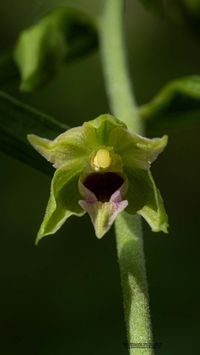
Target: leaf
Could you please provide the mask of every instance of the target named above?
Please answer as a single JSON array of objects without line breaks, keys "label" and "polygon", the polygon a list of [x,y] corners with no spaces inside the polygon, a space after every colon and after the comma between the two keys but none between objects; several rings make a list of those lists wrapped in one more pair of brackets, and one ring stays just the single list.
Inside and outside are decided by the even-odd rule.
[{"label": "leaf", "polygon": [[34,25],[24,30],[20,35],[15,48],[14,55],[15,60],[21,75],[21,90],[26,91],[31,91],[39,87],[44,84],[54,76],[63,64],[65,62],[70,61],[86,54],[97,47],[97,36],[96,27],[92,19],[87,15],[79,10],[65,7],[61,8],[58,8],[50,12]]},{"label": "leaf", "polygon": [[9,155],[28,164],[37,169],[49,174],[53,174],[53,168],[39,155],[32,148],[27,139],[27,134],[32,133],[37,134],[41,134],[48,138],[54,138],[59,134],[67,129],[67,126],[44,114],[24,104],[4,93],[0,91],[0,150]]},{"label": "leaf", "polygon": [[165,86],[157,96],[150,102],[140,107],[139,113],[141,118],[148,124],[152,126],[157,125],[163,125],[176,124],[181,122],[185,122],[189,123],[194,122],[200,122],[200,76],[190,76],[179,79],[173,81]]}]

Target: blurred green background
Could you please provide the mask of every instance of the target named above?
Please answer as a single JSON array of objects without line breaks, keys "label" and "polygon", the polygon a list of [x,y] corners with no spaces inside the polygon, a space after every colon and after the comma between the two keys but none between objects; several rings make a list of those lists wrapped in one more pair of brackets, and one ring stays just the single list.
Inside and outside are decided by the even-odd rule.
[{"label": "blurred green background", "polygon": [[[113,229],[102,241],[96,239],[88,217],[80,218],[71,218],[55,236],[43,240],[37,248],[33,243],[46,206],[49,193],[50,178],[0,153],[0,280],[1,284],[0,299],[0,355],[75,355],[82,354],[127,355],[128,351],[123,344],[126,340],[123,317],[119,272],[117,262]],[[144,239],[154,337],[154,341],[162,343],[161,348],[156,350],[156,354],[165,355],[178,355],[199,354],[200,284],[199,280],[200,260],[199,256],[200,240],[200,169],[199,165],[200,147],[199,141],[200,124],[192,126],[188,124],[162,130],[147,131],[147,136],[156,136],[166,132],[169,136],[169,146],[153,167],[153,173],[164,198],[170,221],[170,235],[154,234],[144,225],[145,234]],[[200,74],[200,41],[181,29],[176,27],[163,18],[159,18],[148,12],[137,1],[129,0],[127,4],[126,32],[131,75],[138,104],[146,103],[165,84],[172,79],[190,74]],[[105,92],[99,55],[95,53],[88,57],[70,64],[62,69],[57,77],[44,88],[33,94],[21,94],[15,84],[4,85],[3,89],[14,96],[72,126],[93,118],[109,110]],[[103,1],[83,1],[1,0],[0,9],[0,56],[3,50],[12,46],[20,31],[34,21],[39,15],[57,4],[69,4],[78,5],[97,15],[102,7]]]}]

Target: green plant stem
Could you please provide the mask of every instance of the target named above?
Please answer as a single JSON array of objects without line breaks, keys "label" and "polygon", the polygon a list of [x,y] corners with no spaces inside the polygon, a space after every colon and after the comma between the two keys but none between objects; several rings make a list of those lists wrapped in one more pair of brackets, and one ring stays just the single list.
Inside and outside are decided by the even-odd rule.
[{"label": "green plant stem", "polygon": [[124,121],[130,130],[139,133],[143,131],[142,123],[137,116],[137,109],[134,97],[132,93],[131,83],[129,78],[130,76],[127,70],[127,66],[125,53],[124,38],[123,24],[124,4],[124,0],[106,0],[105,5],[104,12],[100,22],[100,45],[104,74],[111,110],[118,118]]},{"label": "green plant stem", "polygon": [[[141,226],[141,221],[139,216],[133,217],[124,212],[117,219],[115,224],[116,230],[116,239],[122,286],[128,342],[131,355],[142,354],[148,355],[153,354],[153,350],[151,349],[152,339],[151,325],[149,311],[148,293],[146,277],[145,264]],[[100,46],[104,73],[108,95],[112,112],[115,116],[124,121],[130,130],[139,133],[143,133],[143,127],[137,115],[137,109],[132,91],[127,68],[123,36],[124,36],[123,26],[124,0],[106,0],[103,14],[100,23],[99,31],[100,35]],[[141,347],[143,342],[143,348]]]},{"label": "green plant stem", "polygon": [[131,216],[125,213],[117,219],[115,226],[116,230],[117,250],[118,254],[123,294],[125,315],[125,319],[127,327],[127,333],[128,343],[131,355],[141,354],[148,355],[153,354],[153,349],[150,348],[152,344],[152,336],[149,309],[148,294],[143,246],[141,223],[141,218],[138,216]]}]

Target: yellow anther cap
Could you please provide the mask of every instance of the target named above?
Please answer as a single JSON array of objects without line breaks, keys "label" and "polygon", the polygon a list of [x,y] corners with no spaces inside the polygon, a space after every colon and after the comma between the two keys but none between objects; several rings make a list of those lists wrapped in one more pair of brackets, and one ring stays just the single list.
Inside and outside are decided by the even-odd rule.
[{"label": "yellow anther cap", "polygon": [[106,169],[110,167],[112,159],[111,160],[110,152],[106,149],[103,148],[98,150],[93,160],[93,165],[94,163],[95,168],[100,169]]}]

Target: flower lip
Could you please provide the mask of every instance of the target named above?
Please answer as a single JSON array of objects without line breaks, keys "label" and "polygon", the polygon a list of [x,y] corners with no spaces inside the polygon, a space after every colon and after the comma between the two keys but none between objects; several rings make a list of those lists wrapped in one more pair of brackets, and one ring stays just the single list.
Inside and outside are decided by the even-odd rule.
[{"label": "flower lip", "polygon": [[124,180],[122,176],[114,172],[105,172],[103,173],[97,172],[91,174],[87,176],[83,182],[83,185],[92,192],[93,192],[96,197],[98,201],[104,202],[108,202],[110,199],[113,193],[121,187],[124,182]]}]

